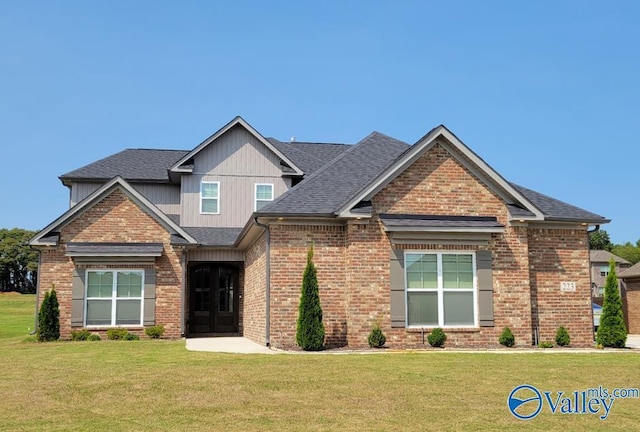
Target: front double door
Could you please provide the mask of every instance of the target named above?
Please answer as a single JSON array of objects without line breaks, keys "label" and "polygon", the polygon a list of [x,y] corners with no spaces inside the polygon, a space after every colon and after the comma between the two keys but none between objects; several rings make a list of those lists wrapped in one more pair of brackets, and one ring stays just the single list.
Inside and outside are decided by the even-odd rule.
[{"label": "front double door", "polygon": [[189,272],[190,306],[189,333],[238,333],[238,302],[239,296],[238,281],[239,267],[229,264],[207,263],[199,263],[190,265]]}]

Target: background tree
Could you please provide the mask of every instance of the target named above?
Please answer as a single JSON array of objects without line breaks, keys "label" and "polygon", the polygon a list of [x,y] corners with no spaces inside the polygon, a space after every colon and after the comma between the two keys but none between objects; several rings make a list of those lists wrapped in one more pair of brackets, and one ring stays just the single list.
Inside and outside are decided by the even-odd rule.
[{"label": "background tree", "polygon": [[601,250],[612,251],[613,245],[610,240],[609,234],[604,230],[597,230],[589,234],[590,250]]},{"label": "background tree", "polygon": [[58,340],[60,336],[59,315],[59,303],[57,299],[57,295],[53,286],[51,292],[46,292],[38,314],[38,322],[37,339],[42,342],[49,341],[54,341]]},{"label": "background tree", "polygon": [[640,240],[638,240],[634,246],[631,242],[627,242],[623,244],[617,244],[612,248],[611,252],[616,255],[625,259],[633,264],[640,262]]},{"label": "background tree", "polygon": [[322,319],[323,314],[320,303],[319,292],[316,270],[313,260],[313,244],[309,249],[307,259],[307,264],[303,274],[303,278],[296,332],[296,342],[303,350],[310,351],[316,351],[322,349],[324,341],[325,331]]},{"label": "background tree", "polygon": [[11,229],[0,229],[0,291],[16,291],[24,293],[34,293],[37,281],[38,256],[38,252],[30,248],[27,243],[30,238],[34,236],[37,232],[18,228]]},{"label": "background tree", "polygon": [[618,287],[618,282],[615,270],[615,261],[611,259],[609,273],[606,280],[604,290],[604,299],[601,317],[596,339],[598,344],[604,347],[610,347],[621,348],[625,347],[627,336],[627,331],[624,322],[622,307],[622,302]]}]

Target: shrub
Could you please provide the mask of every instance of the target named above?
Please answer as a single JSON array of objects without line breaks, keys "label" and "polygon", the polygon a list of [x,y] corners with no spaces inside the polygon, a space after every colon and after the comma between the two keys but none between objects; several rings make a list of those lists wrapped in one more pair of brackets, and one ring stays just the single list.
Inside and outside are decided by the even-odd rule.
[{"label": "shrub", "polygon": [[538,347],[541,348],[553,348],[553,343],[549,341],[543,341],[539,343]]},{"label": "shrub", "polygon": [[308,250],[307,264],[303,274],[303,281],[296,330],[296,342],[304,351],[317,351],[322,349],[324,341],[325,331],[322,320],[323,314],[320,302],[318,284],[315,266],[313,262],[313,245]]},{"label": "shrub", "polygon": [[92,335],[90,331],[85,329],[80,330],[76,331],[71,331],[71,340],[74,341],[84,341],[88,340],[91,335]]},{"label": "shrub", "polygon": [[96,334],[92,334],[86,339],[89,341],[100,341],[101,339],[100,335]]},{"label": "shrub", "polygon": [[557,345],[562,347],[567,346],[570,344],[570,337],[568,331],[562,326],[560,326],[557,331],[555,337],[555,341]]},{"label": "shrub", "polygon": [[153,339],[157,339],[163,336],[165,329],[163,325],[156,325],[149,327],[145,328],[145,333],[149,338]]},{"label": "shrub", "polygon": [[368,343],[370,347],[375,348],[379,348],[383,347],[386,342],[386,338],[382,331],[379,323],[375,323],[368,337]]},{"label": "shrub", "polygon": [[602,312],[596,338],[597,343],[605,347],[624,348],[626,344],[627,334],[627,330],[624,323],[622,308],[622,303],[618,287],[618,283],[615,268],[615,262],[611,259],[609,273],[606,280],[604,291],[604,299]]},{"label": "shrub", "polygon": [[441,328],[436,328],[428,335],[427,339],[429,344],[433,347],[443,347],[444,343],[445,343],[447,338],[445,333],[444,332]]},{"label": "shrub", "polygon": [[139,340],[140,338],[137,334],[131,333],[127,333],[124,337],[123,339],[126,340]]},{"label": "shrub", "polygon": [[60,336],[59,313],[59,304],[54,286],[50,292],[45,293],[38,315],[38,320],[37,339],[41,342],[58,340]]},{"label": "shrub", "polygon": [[110,340],[123,340],[127,336],[128,332],[126,329],[120,328],[112,328],[107,330],[107,338]]},{"label": "shrub", "polygon": [[505,327],[502,332],[499,338],[499,343],[502,345],[506,347],[513,347],[515,344],[515,338],[510,328],[509,327]]}]

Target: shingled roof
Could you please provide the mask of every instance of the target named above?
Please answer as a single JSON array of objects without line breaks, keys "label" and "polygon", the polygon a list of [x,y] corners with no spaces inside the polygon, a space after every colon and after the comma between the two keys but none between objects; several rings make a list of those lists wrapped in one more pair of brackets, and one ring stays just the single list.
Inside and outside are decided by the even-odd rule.
[{"label": "shingled roof", "polygon": [[400,155],[409,148],[408,144],[377,132],[373,132],[357,144],[349,148],[336,157],[333,161],[312,174],[295,187],[275,200],[270,204],[262,208],[258,213],[264,215],[332,215],[383,170],[389,166]]},{"label": "shingled roof", "polygon": [[110,180],[118,175],[128,181],[157,182],[169,182],[168,170],[175,162],[190,152],[183,150],[139,149],[127,149],[120,152],[64,174],[59,177],[63,182],[74,180]]},{"label": "shingled roof", "polygon": [[512,183],[509,183],[523,195],[536,207],[544,214],[545,220],[568,221],[578,221],[598,224],[601,223],[608,223],[609,220],[601,216],[583,209],[532,190]]}]

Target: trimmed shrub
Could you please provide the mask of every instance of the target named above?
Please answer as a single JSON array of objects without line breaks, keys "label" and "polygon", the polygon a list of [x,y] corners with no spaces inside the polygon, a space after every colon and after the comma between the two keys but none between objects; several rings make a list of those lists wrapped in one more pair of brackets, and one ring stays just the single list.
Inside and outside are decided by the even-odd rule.
[{"label": "trimmed shrub", "polygon": [[445,342],[447,338],[445,333],[444,332],[441,328],[436,328],[428,335],[427,339],[429,344],[433,347],[443,347]]},{"label": "trimmed shrub", "polygon": [[627,334],[627,330],[624,323],[622,308],[622,301],[619,292],[614,260],[612,259],[610,263],[609,273],[607,277],[604,289],[604,299],[602,312],[596,338],[597,343],[605,347],[624,348],[626,344]]},{"label": "trimmed shrub", "polygon": [[515,344],[515,338],[510,328],[509,327],[505,327],[502,332],[499,338],[499,343],[502,345],[506,347],[513,347]]},{"label": "trimmed shrub", "polygon": [[124,336],[123,340],[138,340],[141,338],[136,334],[132,333],[128,333]]},{"label": "trimmed shrub", "polygon": [[157,339],[162,337],[165,331],[165,329],[163,325],[156,325],[149,327],[145,328],[145,333],[149,338],[153,339]]},{"label": "trimmed shrub", "polygon": [[52,341],[58,340],[60,336],[59,311],[59,305],[56,294],[55,287],[52,287],[51,291],[45,293],[38,315],[38,319],[37,340],[41,342]]},{"label": "trimmed shrub", "polygon": [[313,260],[313,245],[308,250],[307,264],[303,274],[303,279],[296,330],[296,342],[304,351],[317,351],[323,348],[325,333],[324,325],[322,321],[323,315],[322,309],[320,304],[319,291],[316,270]]},{"label": "trimmed shrub", "polygon": [[555,341],[557,345],[562,347],[567,346],[570,344],[570,337],[568,331],[562,326],[560,326],[557,331],[555,337]]},{"label": "trimmed shrub", "polygon": [[127,336],[128,332],[126,329],[120,328],[112,328],[107,330],[107,338],[110,340],[123,340]]},{"label": "trimmed shrub", "polygon": [[87,341],[100,341],[101,339],[100,335],[98,334],[91,334],[87,339]]},{"label": "trimmed shrub", "polygon": [[539,343],[538,347],[541,348],[553,348],[553,343],[549,341],[543,341]]},{"label": "trimmed shrub", "polygon": [[375,348],[379,348],[383,347],[386,342],[386,338],[382,331],[379,323],[375,323],[368,337],[368,343],[370,347]]},{"label": "trimmed shrub", "polygon": [[75,331],[71,331],[71,340],[74,341],[84,341],[88,340],[91,335],[92,335],[90,331],[86,329],[82,329],[82,330]]}]

